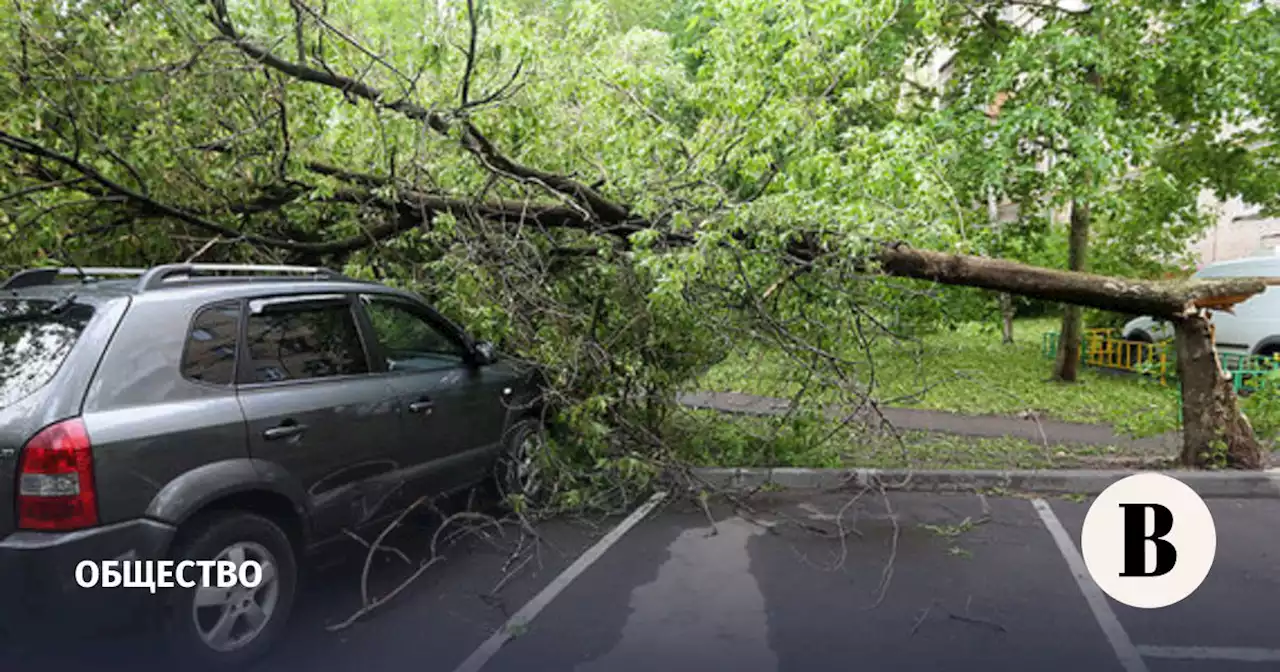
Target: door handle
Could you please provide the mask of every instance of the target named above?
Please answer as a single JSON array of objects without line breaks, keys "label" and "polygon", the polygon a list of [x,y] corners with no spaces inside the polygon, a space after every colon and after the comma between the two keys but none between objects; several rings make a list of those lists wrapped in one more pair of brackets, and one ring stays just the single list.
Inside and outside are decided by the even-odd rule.
[{"label": "door handle", "polygon": [[265,440],[277,440],[292,437],[302,434],[308,428],[307,425],[295,423],[286,423],[266,430],[262,433]]},{"label": "door handle", "polygon": [[407,407],[411,412],[416,413],[430,414],[434,406],[434,402],[429,399],[423,399],[412,403]]}]

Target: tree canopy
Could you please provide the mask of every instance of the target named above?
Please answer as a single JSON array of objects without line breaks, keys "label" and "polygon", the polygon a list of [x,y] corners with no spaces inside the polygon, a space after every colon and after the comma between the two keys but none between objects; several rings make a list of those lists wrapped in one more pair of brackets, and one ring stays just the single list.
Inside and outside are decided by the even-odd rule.
[{"label": "tree canopy", "polygon": [[[861,400],[874,385],[874,365],[837,346],[897,335],[906,307],[922,301],[940,314],[947,304],[928,286],[873,277],[867,251],[886,242],[1065,265],[1065,232],[1046,218],[1046,209],[1084,198],[1093,206],[1096,271],[1140,277],[1173,266],[1207,222],[1195,209],[1201,189],[1279,207],[1280,21],[1271,5],[1239,1],[1177,3],[1123,0],[1078,7],[1028,0],[958,3],[941,0],[440,0],[209,0],[16,2],[0,19],[0,155],[0,263],[19,268],[41,263],[151,263],[184,259],[316,262],[414,287],[482,335],[551,367],[579,420],[599,433],[660,422],[667,393],[722,356],[736,338],[769,338]],[[1017,222],[993,229],[986,213],[991,196],[1020,204]],[[918,74],[945,63],[948,76],[940,88]]]}]

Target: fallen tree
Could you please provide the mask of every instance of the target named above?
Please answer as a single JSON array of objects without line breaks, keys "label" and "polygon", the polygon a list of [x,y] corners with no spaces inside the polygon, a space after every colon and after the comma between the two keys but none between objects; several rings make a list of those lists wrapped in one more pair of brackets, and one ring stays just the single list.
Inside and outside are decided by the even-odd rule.
[{"label": "fallen tree", "polygon": [[991,289],[1033,298],[1135,314],[1145,314],[1169,320],[1175,325],[1177,362],[1182,397],[1183,443],[1180,460],[1186,466],[1226,466],[1254,470],[1263,467],[1263,451],[1246,417],[1241,413],[1230,377],[1223,370],[1215,352],[1207,312],[1211,308],[1230,310],[1231,306],[1265,290],[1273,281],[1256,278],[1237,278],[1172,282],[1151,282],[1034,267],[1002,260],[913,249],[898,245],[888,245],[877,256],[885,273],[947,284]]},{"label": "fallen tree", "polygon": [[954,285],[967,286],[1012,293],[1026,297],[1132,314],[1149,315],[1171,319],[1182,316],[1190,306],[1229,306],[1264,291],[1268,282],[1257,278],[1233,278],[1176,282],[1156,282],[1042,268],[992,258],[935,252],[890,244],[877,255],[882,269],[890,274]]},{"label": "fallen tree", "polygon": [[[16,201],[38,194],[62,194],[75,200],[52,201],[19,223],[25,226],[64,208],[87,208],[100,215],[100,225],[74,231],[71,236],[124,236],[135,223],[157,223],[204,237],[185,250],[198,256],[213,246],[287,261],[341,263],[397,239],[431,232],[442,219],[478,224],[472,240],[448,239],[468,263],[485,264],[485,276],[501,278],[524,310],[528,334],[542,339],[537,320],[558,319],[592,365],[582,367],[581,380],[598,379],[597,370],[620,378],[601,388],[669,384],[668,375],[636,383],[636,369],[662,370],[686,342],[635,333],[633,350],[620,357],[607,350],[632,325],[660,322],[644,314],[646,286],[619,289],[636,303],[615,307],[616,322],[609,323],[607,292],[574,286],[574,304],[546,289],[558,258],[610,258],[630,281],[636,274],[627,255],[639,233],[650,250],[690,249],[706,239],[726,248],[767,255],[786,272],[857,255],[855,266],[877,265],[884,274],[1170,319],[1177,326],[1184,401],[1184,464],[1257,468],[1262,453],[1212,354],[1204,309],[1226,307],[1266,289],[1259,280],[1154,283],[1052,270],[981,257],[939,253],[892,243],[854,252],[817,242],[832,233],[798,216],[773,216],[773,230],[734,215],[767,190],[780,167],[770,161],[722,170],[738,140],[730,137],[710,167],[698,170],[694,152],[681,139],[673,149],[684,165],[664,182],[679,181],[662,204],[641,207],[653,185],[620,187],[607,166],[599,166],[600,180],[532,165],[552,159],[510,150],[484,132],[471,114],[502,101],[513,90],[509,82],[480,97],[470,96],[475,50],[468,50],[459,101],[453,107],[419,103],[418,77],[405,77],[301,0],[289,3],[297,11],[297,55],[261,33],[239,27],[224,1],[210,0],[203,25],[195,31],[189,60],[113,75],[78,71],[54,56],[21,60],[17,85],[22,93],[42,82],[118,87],[152,76],[209,67],[202,81],[235,81],[263,94],[243,104],[249,119],[219,118],[203,131],[184,119],[187,148],[172,161],[147,171],[142,150],[176,143],[151,143],[133,155],[95,135],[97,107],[41,105],[41,123],[0,128],[0,147],[19,157],[11,166],[17,189],[0,200]],[[290,120],[308,113],[307,97],[293,92],[313,87],[412,127],[424,148],[407,160],[398,154],[406,142],[385,139],[385,164],[353,160],[349,144],[326,163],[290,133]],[[466,171],[467,179],[433,180],[428,161],[449,148],[463,159],[437,171]],[[225,193],[214,188],[228,175],[249,175]],[[228,162],[214,180],[200,174],[199,166]],[[375,86],[372,70],[392,72],[394,85]],[[131,147],[135,122],[130,121],[117,146]],[[54,53],[62,47],[52,42],[31,42]],[[669,327],[672,334],[687,333],[687,323]],[[314,31],[316,40],[303,44],[303,34]],[[612,394],[593,389],[580,397]],[[343,44],[355,62],[336,51]],[[919,223],[925,215],[900,219]],[[121,101],[146,100],[130,94]],[[420,255],[405,264],[422,264]]]}]

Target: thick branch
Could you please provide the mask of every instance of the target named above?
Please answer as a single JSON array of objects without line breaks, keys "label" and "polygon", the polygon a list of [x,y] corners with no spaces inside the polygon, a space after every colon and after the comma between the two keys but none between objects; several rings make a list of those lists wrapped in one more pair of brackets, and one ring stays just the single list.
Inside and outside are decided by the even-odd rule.
[{"label": "thick branch", "polygon": [[212,0],[214,11],[214,24],[224,37],[245,54],[259,63],[293,78],[336,89],[344,93],[368,100],[378,106],[398,112],[411,119],[423,122],[437,132],[447,135],[452,127],[444,116],[409,100],[387,101],[381,91],[356,79],[290,62],[276,56],[267,49],[241,37],[231,23],[224,4],[221,0]]},{"label": "thick branch", "polygon": [[387,209],[395,209],[404,216],[421,218],[419,213],[447,213],[459,218],[471,218],[506,224],[534,224],[550,228],[566,228],[592,230],[592,223],[584,219],[575,209],[558,206],[537,205],[515,200],[501,200],[478,202],[465,199],[442,197],[408,190],[399,192],[399,200],[393,203],[375,197],[364,189],[338,189],[325,201],[373,205]]},{"label": "thick branch", "polygon": [[90,166],[71,157],[28,140],[0,131],[0,145],[24,154],[52,161],[64,166],[102,187],[108,195],[124,200],[147,215],[168,217],[232,240],[240,240],[251,244],[283,250],[319,255],[344,253],[369,246],[378,240],[398,234],[421,223],[424,219],[419,216],[413,221],[405,222],[397,221],[375,230],[373,235],[366,233],[334,241],[308,243],[249,234],[208,219],[193,212],[158,200],[116,182]]},{"label": "thick branch", "polygon": [[[390,101],[384,92],[362,81],[329,71],[321,70],[290,62],[273,54],[270,50],[242,37],[231,22],[223,0],[211,0],[214,24],[224,37],[245,54],[259,63],[294,78],[335,89],[345,94],[364,99],[377,106],[395,111],[409,118],[423,123],[436,132],[449,137],[455,129],[454,121],[439,113],[428,109],[406,98]],[[516,162],[503,154],[471,123],[465,121],[460,128],[462,144],[486,169],[512,178],[537,184],[564,195],[583,205],[591,215],[609,223],[623,222],[631,218],[627,208],[606,198],[593,188],[561,175],[547,172]]]},{"label": "thick branch", "polygon": [[460,105],[466,107],[470,101],[471,80],[473,75],[475,66],[478,32],[478,25],[474,0],[466,0],[467,11],[469,24],[469,39],[464,72],[460,87]]},{"label": "thick branch", "polygon": [[1199,304],[1220,303],[1223,298],[1238,300],[1263,292],[1268,282],[1257,278],[1243,278],[1182,282],[1154,282],[1040,268],[1007,261],[967,255],[955,255],[888,245],[877,255],[884,271],[893,275],[935,281],[943,284],[968,286],[1012,293],[1027,297],[1091,307],[1124,313],[1169,317],[1181,316],[1191,307]]},{"label": "thick branch", "polygon": [[[166,216],[225,238],[281,250],[316,255],[344,254],[368,247],[429,222],[437,214],[448,213],[460,218],[471,218],[506,224],[525,224],[551,228],[568,228],[614,235],[624,239],[634,232],[651,227],[645,222],[627,222],[604,227],[572,207],[536,204],[514,200],[495,200],[478,202],[471,199],[441,196],[406,189],[400,190],[394,200],[378,197],[365,188],[351,187],[337,190],[333,195],[322,200],[375,207],[396,215],[389,221],[352,236],[330,241],[310,242],[282,239],[245,233],[207,218],[207,214],[165,203],[114,181],[87,164],[31,141],[0,131],[0,145],[21,153],[60,164],[83,177],[53,183],[67,185],[83,180],[96,184],[97,188],[83,190],[95,196],[127,202],[148,216]],[[233,214],[246,214],[276,209],[302,197],[306,190],[299,187],[265,194],[249,202],[230,205],[221,211]],[[313,161],[309,166],[313,171],[365,186],[380,186],[391,182],[389,178],[352,172]]]}]

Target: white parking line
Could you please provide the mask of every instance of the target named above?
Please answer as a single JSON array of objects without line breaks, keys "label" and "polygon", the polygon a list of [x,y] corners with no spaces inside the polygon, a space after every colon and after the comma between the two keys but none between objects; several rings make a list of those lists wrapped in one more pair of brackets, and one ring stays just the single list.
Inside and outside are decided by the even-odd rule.
[{"label": "white parking line", "polygon": [[1206,660],[1244,662],[1280,662],[1280,649],[1251,648],[1243,647],[1183,647],[1161,646],[1137,646],[1140,655],[1154,658],[1188,660]]},{"label": "white parking line", "polygon": [[1141,655],[1118,620],[1105,595],[1089,574],[1083,559],[1070,536],[1045,500],[1036,497],[1032,503],[1069,567],[1095,618],[1107,638],[1122,666],[1128,672],[1148,672],[1148,668]]},{"label": "white parking line", "polygon": [[485,641],[464,661],[453,672],[477,672],[516,634],[520,632],[573,581],[596,561],[628,531],[638,523],[666,498],[667,492],[658,492],[610,531],[594,545],[586,551]]}]

